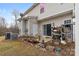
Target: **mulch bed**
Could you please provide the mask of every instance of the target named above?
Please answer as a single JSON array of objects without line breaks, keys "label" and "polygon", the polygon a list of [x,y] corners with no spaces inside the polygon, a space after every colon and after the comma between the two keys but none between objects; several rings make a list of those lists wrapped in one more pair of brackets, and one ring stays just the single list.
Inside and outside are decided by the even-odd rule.
[{"label": "mulch bed", "polygon": [[72,42],[68,43],[65,45],[62,44],[56,45],[53,43],[51,42],[53,41],[50,41],[45,44],[55,47],[53,48],[61,48],[61,55],[64,56],[74,56],[75,54],[75,42]]}]

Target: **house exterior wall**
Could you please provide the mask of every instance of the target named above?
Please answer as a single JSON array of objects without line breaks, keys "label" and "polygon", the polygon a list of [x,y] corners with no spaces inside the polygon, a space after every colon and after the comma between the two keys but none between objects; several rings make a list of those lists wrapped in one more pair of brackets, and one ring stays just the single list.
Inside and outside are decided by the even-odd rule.
[{"label": "house exterior wall", "polygon": [[47,24],[51,24],[52,27],[53,25],[52,26],[53,22],[57,28],[58,27],[62,25],[63,23],[64,25],[64,21],[67,20],[72,20],[73,22],[72,17],[72,13],[64,15],[63,16],[57,17],[51,19],[45,20],[44,21],[39,23],[39,29],[38,27],[40,35],[44,36],[43,33],[43,25]]},{"label": "house exterior wall", "polygon": [[57,14],[65,12],[71,10],[73,10],[74,5],[73,7],[74,4],[72,3],[62,3],[64,4],[60,3],[48,3],[46,4],[45,5],[45,9],[44,13],[43,13],[39,15],[39,19],[37,20],[39,20],[46,17],[53,16]]},{"label": "house exterior wall", "polygon": [[25,14],[25,16],[29,15],[27,16],[38,16],[38,20],[40,20],[47,17],[55,15],[61,13],[71,10],[73,10],[74,6],[74,4],[72,3],[45,3],[44,6],[44,10],[45,8],[44,13],[40,13],[40,4],[39,4],[26,15]]},{"label": "house exterior wall", "polygon": [[40,15],[39,10],[40,12],[39,8],[40,9],[38,4],[35,8],[26,15],[24,16],[39,16]]},{"label": "house exterior wall", "polygon": [[[47,3],[44,5],[45,9],[44,13],[40,14],[40,4],[39,4],[27,14],[23,17],[31,16],[35,16],[39,17],[36,19],[28,19],[28,25],[27,23],[28,32],[29,36],[30,34],[34,35],[38,33],[42,35],[43,35],[43,30],[42,25],[46,24],[47,23],[53,23],[54,22],[56,26],[59,26],[64,23],[64,20],[68,20],[72,18],[72,14],[68,14],[61,16],[50,19],[46,20],[42,19],[44,18],[52,16],[63,13],[68,11],[73,10],[74,6],[74,4],[72,3],[62,3],[64,4],[58,3]],[[41,19],[44,20],[43,22],[39,23],[40,20],[41,22]],[[38,23],[34,23],[34,20],[37,22]]]},{"label": "house exterior wall", "polygon": [[[36,19],[36,21],[41,21],[41,19],[44,20],[43,18],[49,17],[49,16],[53,16],[64,12],[63,12],[70,11],[70,10],[73,10],[74,4],[73,3],[63,3],[62,5],[61,3],[47,3],[44,6],[45,7],[45,10],[44,13],[40,14],[40,4],[37,5],[35,8],[31,10],[30,12],[23,17],[27,17],[27,16],[37,16],[38,17],[38,19]],[[48,21],[44,21],[44,22],[40,23],[40,25],[38,25],[38,23],[36,24],[33,21],[34,21],[34,19],[31,20],[31,21],[30,20],[27,20],[30,21],[32,23],[30,24],[30,29],[28,24],[28,28],[29,28],[28,31],[31,31],[27,33],[34,34],[35,33],[35,34],[37,33],[40,32],[43,35],[43,32],[42,32],[43,30],[42,27],[41,27],[43,24],[46,24],[46,23],[53,23],[54,22],[56,26],[58,26],[61,25],[62,23],[64,23],[64,20],[68,20],[69,19],[73,16],[69,15],[67,16],[67,15],[65,15],[61,17],[57,17],[53,19],[48,19]],[[39,27],[39,26],[41,26]],[[36,27],[34,28],[34,27]],[[35,29],[36,28],[36,29]],[[38,30],[37,30],[38,29]]]}]

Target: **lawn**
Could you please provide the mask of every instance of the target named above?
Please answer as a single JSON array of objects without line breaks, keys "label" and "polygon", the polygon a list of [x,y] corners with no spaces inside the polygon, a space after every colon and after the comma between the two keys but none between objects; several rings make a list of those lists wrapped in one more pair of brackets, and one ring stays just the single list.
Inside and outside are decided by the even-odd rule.
[{"label": "lawn", "polygon": [[[48,50],[44,50],[40,48],[36,47],[38,45],[33,45],[30,43],[18,40],[5,40],[4,37],[5,36],[0,37],[0,56],[47,56],[52,55],[52,56],[56,54],[53,54],[53,49],[52,51]],[[70,44],[69,43],[66,45],[61,47],[65,47],[62,49],[62,54],[60,55],[67,55],[68,56],[69,55],[74,56],[75,54],[75,48],[74,43]]]},{"label": "lawn", "polygon": [[0,36],[0,41],[4,40],[5,37],[4,36]]},{"label": "lawn", "polygon": [[47,51],[44,51],[39,49],[34,46],[30,45],[29,43],[25,43],[21,41],[17,40],[4,40],[4,36],[2,37],[0,37],[0,56],[35,56],[35,55],[39,56],[40,54],[40,56],[45,55],[52,55],[51,52]]}]

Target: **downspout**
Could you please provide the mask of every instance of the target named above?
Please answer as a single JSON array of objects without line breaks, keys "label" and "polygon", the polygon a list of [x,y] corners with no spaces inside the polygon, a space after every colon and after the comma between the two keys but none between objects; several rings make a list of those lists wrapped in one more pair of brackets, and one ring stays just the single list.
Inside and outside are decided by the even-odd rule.
[{"label": "downspout", "polygon": [[73,32],[72,36],[74,36],[72,38],[75,43],[75,2],[73,8],[73,13],[72,17],[73,21],[73,31],[71,32]]}]

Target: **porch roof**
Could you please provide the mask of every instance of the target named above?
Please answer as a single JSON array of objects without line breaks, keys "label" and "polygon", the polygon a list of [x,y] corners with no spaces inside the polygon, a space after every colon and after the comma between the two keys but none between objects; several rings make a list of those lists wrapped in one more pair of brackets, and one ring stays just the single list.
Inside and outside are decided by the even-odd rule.
[{"label": "porch roof", "polygon": [[35,16],[23,16],[22,18],[16,19],[19,21],[24,20],[28,21],[30,19],[37,19],[39,17]]}]

